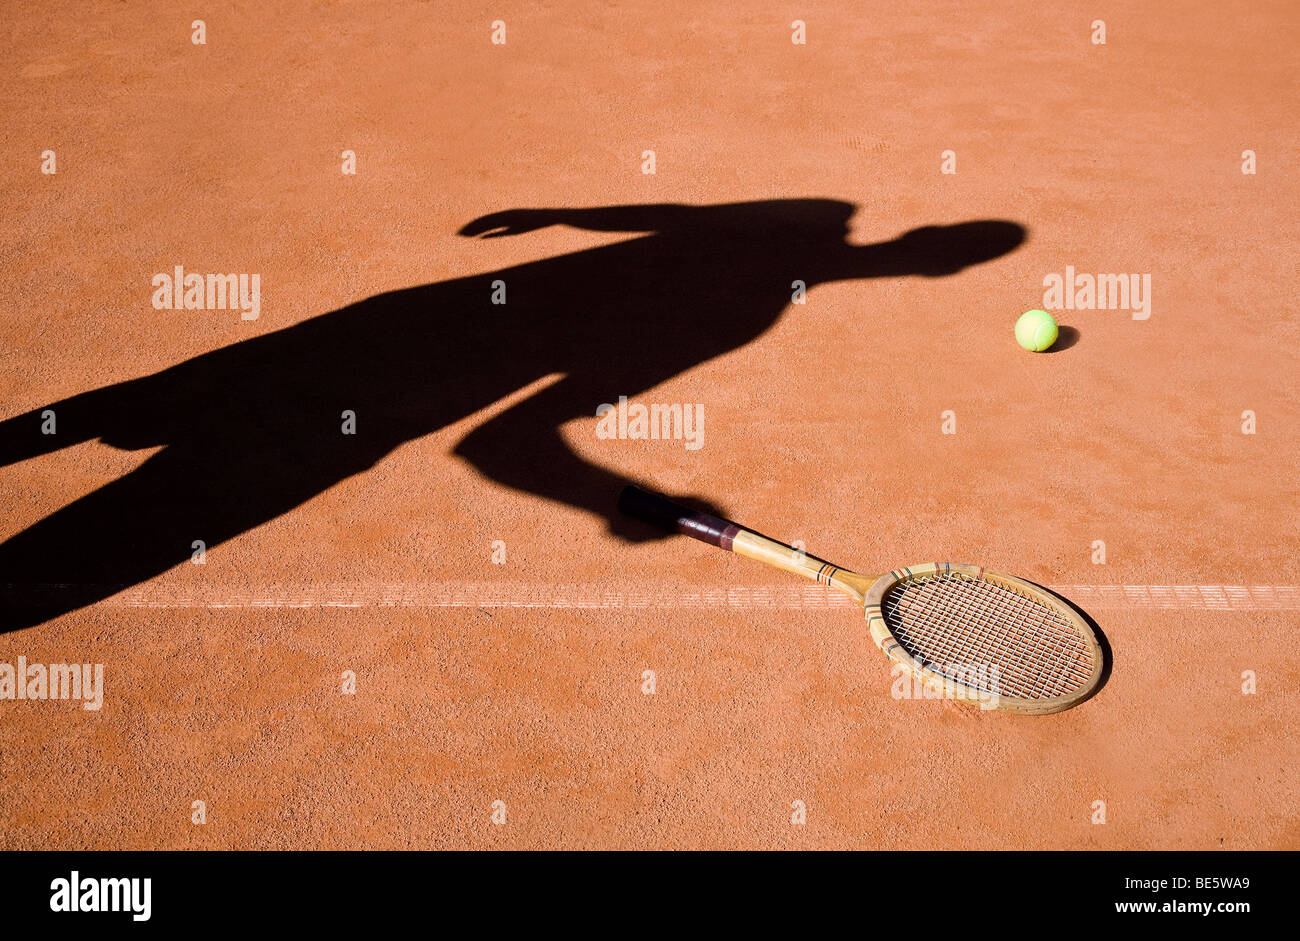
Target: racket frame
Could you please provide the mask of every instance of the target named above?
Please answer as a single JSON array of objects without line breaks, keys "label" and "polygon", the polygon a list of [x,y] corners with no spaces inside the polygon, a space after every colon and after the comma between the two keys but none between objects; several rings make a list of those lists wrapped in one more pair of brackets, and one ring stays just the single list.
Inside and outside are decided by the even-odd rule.
[{"label": "racket frame", "polygon": [[[1103,669],[1103,653],[1089,624],[1080,614],[1058,597],[1024,579],[965,563],[933,562],[903,567],[875,577],[851,571],[705,512],[683,507],[663,495],[628,485],[620,496],[619,507],[630,515],[790,573],[800,575],[842,591],[863,607],[872,639],[884,654],[915,678],[941,694],[951,694],[960,686],[958,697],[978,705],[982,709],[1029,715],[1044,715],[1064,711],[1089,697],[1099,685]],[[890,630],[883,612],[883,599],[893,587],[925,575],[957,574],[983,580],[1050,608],[1068,622],[1089,648],[1092,666],[1089,677],[1079,688],[1063,696],[1031,699],[984,691],[932,670],[916,660]]]},{"label": "racket frame", "polygon": [[[887,656],[914,677],[933,689],[951,693],[954,686],[970,691],[969,696],[962,696],[983,708],[1024,715],[1046,715],[1066,710],[1087,698],[1094,692],[1102,676],[1103,654],[1090,626],[1075,610],[1051,593],[1023,579],[970,564],[942,562],[931,562],[896,569],[876,578],[867,591],[863,602],[871,638]],[[883,609],[884,599],[890,590],[909,581],[931,575],[963,575],[988,582],[1048,608],[1065,619],[1090,649],[1091,674],[1079,688],[1063,696],[1034,699],[987,692],[932,670],[914,658],[890,630]]]}]

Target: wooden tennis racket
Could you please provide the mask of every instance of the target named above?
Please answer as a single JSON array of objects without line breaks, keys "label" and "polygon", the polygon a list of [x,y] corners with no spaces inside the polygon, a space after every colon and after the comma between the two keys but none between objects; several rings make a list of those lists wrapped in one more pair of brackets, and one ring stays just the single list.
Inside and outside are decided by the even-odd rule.
[{"label": "wooden tennis racket", "polygon": [[619,508],[631,516],[841,590],[864,608],[872,638],[885,654],[930,688],[989,709],[1039,715],[1060,712],[1084,700],[1099,685],[1103,664],[1101,648],[1087,622],[1061,599],[1022,579],[966,564],[933,562],[899,568],[875,577],[849,571],[712,515],[684,507],[660,495],[629,485],[620,495]]}]

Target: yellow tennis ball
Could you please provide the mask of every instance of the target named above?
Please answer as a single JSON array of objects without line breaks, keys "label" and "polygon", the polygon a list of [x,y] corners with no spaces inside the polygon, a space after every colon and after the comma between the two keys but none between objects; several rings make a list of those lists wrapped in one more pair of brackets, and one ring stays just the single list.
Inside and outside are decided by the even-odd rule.
[{"label": "yellow tennis ball", "polygon": [[1055,343],[1058,337],[1058,326],[1051,314],[1043,310],[1035,309],[1023,313],[1015,325],[1015,337],[1020,346],[1029,351],[1045,351]]}]

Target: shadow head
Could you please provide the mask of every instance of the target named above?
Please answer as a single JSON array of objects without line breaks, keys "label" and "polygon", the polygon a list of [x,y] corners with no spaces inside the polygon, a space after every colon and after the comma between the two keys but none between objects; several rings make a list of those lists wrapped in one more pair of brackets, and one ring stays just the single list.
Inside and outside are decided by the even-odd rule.
[{"label": "shadow head", "polygon": [[917,261],[915,272],[929,278],[953,274],[969,266],[996,259],[1017,249],[1028,238],[1026,227],[1007,220],[981,220],[942,226],[927,226],[911,230],[899,238],[898,242],[908,255]]}]

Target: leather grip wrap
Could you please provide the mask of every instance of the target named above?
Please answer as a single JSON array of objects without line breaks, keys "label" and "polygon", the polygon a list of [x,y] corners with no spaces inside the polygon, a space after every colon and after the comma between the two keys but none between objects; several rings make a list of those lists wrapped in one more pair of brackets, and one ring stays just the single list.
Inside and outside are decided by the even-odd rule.
[{"label": "leather grip wrap", "polygon": [[618,505],[622,512],[664,529],[681,533],[731,552],[734,537],[742,530],[736,524],[704,512],[693,510],[676,503],[664,496],[629,485],[620,494]]}]

